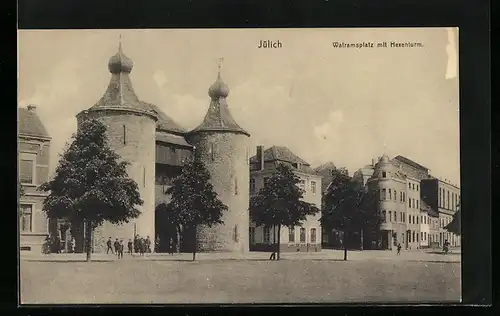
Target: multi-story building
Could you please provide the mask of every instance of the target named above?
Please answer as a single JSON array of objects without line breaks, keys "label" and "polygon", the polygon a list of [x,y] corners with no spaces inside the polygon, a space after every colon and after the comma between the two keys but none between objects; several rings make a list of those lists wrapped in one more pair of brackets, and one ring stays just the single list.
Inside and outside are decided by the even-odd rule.
[{"label": "multi-story building", "polygon": [[405,176],[394,166],[386,155],[383,155],[375,165],[373,175],[368,179],[366,184],[370,190],[376,190],[380,192],[379,209],[382,219],[381,230],[382,234],[380,244],[375,248],[387,249],[391,249],[399,243],[404,247],[408,247],[411,245],[410,232],[407,225],[412,214],[407,207],[409,199],[407,189],[407,181]]},{"label": "multi-story building", "polygon": [[430,178],[422,180],[422,197],[431,208],[438,210],[438,229],[436,241],[441,248],[446,240],[450,243],[451,246],[456,247],[460,246],[460,237],[452,233],[448,232],[445,228],[451,221],[454,214],[458,211],[460,199],[460,190],[458,186],[451,184],[449,181],[431,177]]},{"label": "multi-story building", "polygon": [[49,222],[43,211],[43,202],[48,193],[38,191],[38,186],[49,179],[49,163],[51,138],[48,133],[36,112],[36,106],[30,105],[26,108],[18,108],[18,179],[24,191],[24,195],[20,198],[19,205],[19,227],[20,251],[42,252],[44,243],[46,238],[49,234],[50,226],[56,225],[56,222]]},{"label": "multi-story building", "polygon": [[[291,167],[293,171],[300,179],[299,185],[304,191],[303,200],[310,203],[314,204],[321,209],[322,195],[322,177],[311,168],[309,163],[297,156],[286,147],[280,146],[273,146],[263,151],[263,146],[258,146],[256,155],[250,158],[250,194],[253,195],[258,193],[275,171],[278,164],[285,164]],[[320,223],[321,213],[309,217],[302,224],[302,226],[281,228],[280,245],[280,251],[287,252],[293,251],[314,252],[321,250],[321,227]],[[274,244],[273,235],[271,227],[265,226],[256,227],[254,223],[250,224],[250,250],[260,251],[267,250]]]}]

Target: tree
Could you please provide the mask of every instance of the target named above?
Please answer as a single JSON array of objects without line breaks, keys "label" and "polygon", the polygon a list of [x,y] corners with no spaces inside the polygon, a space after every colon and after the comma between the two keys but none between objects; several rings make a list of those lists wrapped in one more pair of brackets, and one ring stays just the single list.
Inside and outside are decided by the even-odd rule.
[{"label": "tree", "polygon": [[447,225],[446,225],[445,229],[452,233],[456,235],[461,235],[461,211],[460,204],[458,204],[458,209],[453,216],[452,221]]},{"label": "tree", "polygon": [[359,231],[363,236],[363,231],[368,232],[371,236],[379,230],[381,219],[376,203],[377,199],[376,191],[370,189],[366,186],[360,184],[349,177],[347,170],[341,168],[332,171],[332,180],[323,198],[323,214],[321,218],[322,226],[341,230],[343,233],[342,241],[344,250],[344,260],[347,260],[348,237],[350,232]]},{"label": "tree", "polygon": [[223,224],[222,215],[229,208],[219,200],[218,196],[210,182],[210,175],[204,164],[196,153],[194,157],[184,164],[181,175],[174,179],[172,186],[167,189],[165,193],[171,196],[171,200],[166,206],[166,210],[174,214],[171,218],[173,224],[177,227],[182,227],[183,230],[192,232],[193,243],[192,252],[194,262],[197,249],[197,229],[202,225],[210,227],[219,224]]},{"label": "tree", "polygon": [[252,197],[250,205],[250,216],[252,221],[258,226],[264,225],[273,227],[273,231],[275,236],[277,227],[277,239],[274,237],[274,245],[278,261],[280,258],[280,252],[279,248],[281,231],[282,226],[294,227],[297,226],[302,226],[302,222],[307,219],[308,215],[318,214],[319,210],[315,205],[302,201],[304,191],[297,186],[300,181],[299,177],[293,172],[289,166],[280,163],[271,177],[269,178],[264,187],[259,190],[258,194]]},{"label": "tree", "polygon": [[62,155],[58,165],[53,179],[42,184],[39,190],[51,193],[44,201],[43,210],[49,218],[66,218],[72,223],[83,223],[85,227],[86,257],[88,262],[91,262],[92,242],[92,232],[106,220],[114,224],[128,223],[130,219],[136,218],[141,214],[137,207],[143,204],[136,181],[128,177],[126,168],[129,163],[125,161],[120,161],[121,157],[109,147],[106,135],[106,127],[98,120],[92,119],[83,122]]}]

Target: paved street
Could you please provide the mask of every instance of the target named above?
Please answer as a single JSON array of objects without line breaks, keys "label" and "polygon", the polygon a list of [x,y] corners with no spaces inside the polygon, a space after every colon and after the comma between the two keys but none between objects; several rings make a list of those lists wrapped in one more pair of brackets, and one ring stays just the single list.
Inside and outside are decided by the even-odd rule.
[{"label": "paved street", "polygon": [[211,253],[197,254],[197,262],[190,262],[191,254],[157,255],[141,258],[129,257],[119,260],[111,255],[94,255],[95,262],[86,263],[84,254],[68,254],[41,256],[21,256],[21,293],[22,303],[32,304],[41,303],[247,303],[342,302],[424,302],[460,301],[460,255],[455,253],[446,255],[421,252],[403,252],[399,257],[390,251],[350,251],[348,262],[342,261],[343,251],[324,250],[320,253],[283,253],[281,262],[267,261],[269,253],[250,253],[243,258],[228,254],[217,254]]}]

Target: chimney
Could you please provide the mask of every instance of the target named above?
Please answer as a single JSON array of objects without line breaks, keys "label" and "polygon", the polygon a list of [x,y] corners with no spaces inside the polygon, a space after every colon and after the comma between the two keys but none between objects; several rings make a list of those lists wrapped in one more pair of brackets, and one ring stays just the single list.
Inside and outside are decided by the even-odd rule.
[{"label": "chimney", "polygon": [[263,146],[257,146],[257,152],[256,157],[259,164],[258,166],[258,170],[263,170],[264,168],[264,159],[263,150]]},{"label": "chimney", "polygon": [[27,110],[32,112],[36,112],[36,107],[35,105],[31,105],[31,104],[27,106]]}]

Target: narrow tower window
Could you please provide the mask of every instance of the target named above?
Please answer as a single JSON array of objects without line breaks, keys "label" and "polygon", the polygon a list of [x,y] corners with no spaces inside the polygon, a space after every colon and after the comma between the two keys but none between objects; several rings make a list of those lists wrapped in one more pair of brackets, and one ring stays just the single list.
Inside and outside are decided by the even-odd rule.
[{"label": "narrow tower window", "polygon": [[239,242],[238,227],[238,225],[235,225],[234,230],[234,240],[236,243]]},{"label": "narrow tower window", "polygon": [[144,166],[143,169],[143,186],[146,187],[146,170]]},{"label": "narrow tower window", "polygon": [[126,125],[123,125],[123,143],[125,146],[126,142]]},{"label": "narrow tower window", "polygon": [[238,182],[236,177],[235,176],[234,183],[235,187],[234,188],[235,192],[233,193],[236,195],[238,195]]}]

